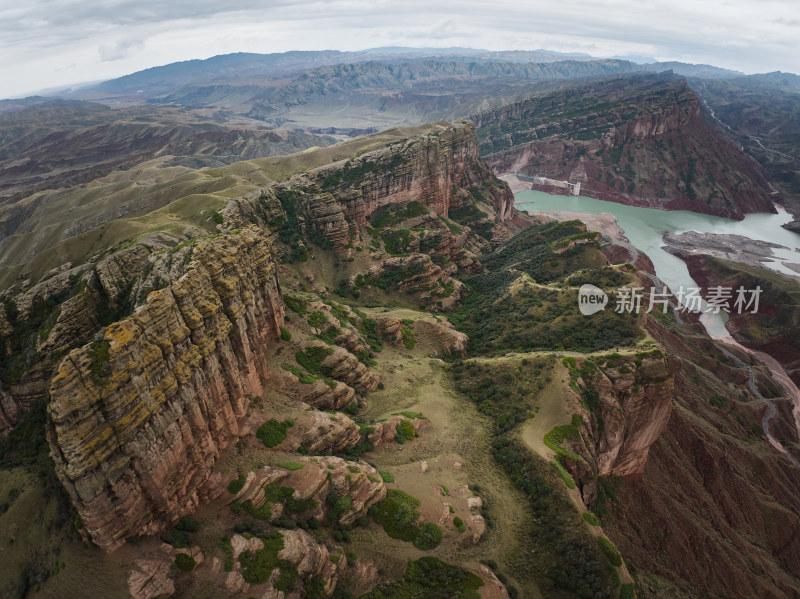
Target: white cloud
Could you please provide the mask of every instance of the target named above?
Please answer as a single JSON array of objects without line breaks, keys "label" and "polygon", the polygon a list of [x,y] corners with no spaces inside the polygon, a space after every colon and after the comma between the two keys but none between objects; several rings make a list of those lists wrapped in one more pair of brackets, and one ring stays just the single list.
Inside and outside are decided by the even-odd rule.
[{"label": "white cloud", "polygon": [[781,70],[800,72],[800,3],[795,0],[705,0],[561,0],[504,0],[490,4],[482,0],[407,0],[402,3],[389,0],[315,0],[300,2],[285,0],[241,0],[233,5],[209,0],[175,0],[169,3],[153,0],[106,0],[94,3],[83,0],[29,0],[12,4],[9,0],[0,0],[0,97],[10,97],[53,86],[114,77],[156,65],[232,52],[272,52],[331,49],[355,50],[384,45],[481,47],[493,50],[546,49],[567,52],[586,52],[595,55],[653,55],[660,59],[708,63],[749,72]]},{"label": "white cloud", "polygon": [[140,52],[144,45],[141,40],[119,40],[112,44],[103,44],[99,46],[98,51],[101,62],[108,62],[120,60],[128,57],[131,51]]}]

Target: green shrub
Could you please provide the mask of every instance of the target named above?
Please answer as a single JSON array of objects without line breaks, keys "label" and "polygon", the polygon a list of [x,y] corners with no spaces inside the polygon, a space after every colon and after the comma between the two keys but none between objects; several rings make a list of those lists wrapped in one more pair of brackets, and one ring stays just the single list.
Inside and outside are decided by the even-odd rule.
[{"label": "green shrub", "polygon": [[435,523],[425,523],[420,526],[416,523],[420,515],[417,509],[420,504],[419,500],[402,491],[390,488],[385,499],[370,509],[370,514],[375,522],[382,526],[387,534],[391,537],[413,543],[417,548],[425,550],[431,549],[439,545],[442,537],[442,530]]},{"label": "green shrub", "polygon": [[579,428],[582,422],[580,414],[573,414],[572,420],[571,424],[556,426],[544,436],[543,440],[546,446],[556,452],[556,455],[576,461],[584,461],[582,457],[561,447],[561,444],[566,440],[576,441],[580,440],[580,435]]},{"label": "green shrub", "polygon": [[453,524],[457,529],[460,533],[462,533],[466,531],[466,527],[462,519],[458,517],[454,517],[453,520]]},{"label": "green shrub", "polygon": [[255,434],[267,447],[271,448],[275,447],[284,441],[286,437],[286,430],[295,423],[289,419],[279,423],[276,419],[271,419],[261,425]]},{"label": "green shrub", "polygon": [[188,532],[197,532],[200,527],[200,523],[187,516],[180,518],[180,519],[175,528],[178,530]]},{"label": "green shrub", "polygon": [[381,584],[361,598],[366,599],[439,599],[447,597],[455,599],[479,599],[480,595],[477,590],[484,584],[480,577],[459,567],[447,564],[434,557],[424,557],[418,560],[410,562],[404,576],[398,580]]},{"label": "green shrub", "polygon": [[442,538],[442,532],[440,528],[436,523],[428,522],[422,525],[413,541],[414,546],[422,550],[429,550],[438,546]]},{"label": "green shrub", "polygon": [[616,547],[604,536],[599,536],[597,540],[603,553],[612,565],[618,567],[622,565],[622,559]]},{"label": "green shrub", "polygon": [[555,460],[550,462],[550,463],[563,479],[568,489],[575,489],[576,487],[574,480],[568,471],[566,470],[562,464]]},{"label": "green shrub", "polygon": [[309,372],[315,375],[322,376],[330,376],[330,368],[324,367],[322,363],[326,357],[333,353],[332,349],[321,346],[311,346],[302,351],[296,352],[295,357],[298,363],[302,366]]},{"label": "green shrub", "polygon": [[279,532],[274,537],[267,539],[261,539],[264,543],[264,547],[256,551],[245,551],[240,554],[238,559],[242,567],[242,575],[245,581],[251,584],[262,584],[268,580],[274,568],[279,565],[278,554],[280,550],[284,547],[283,537]]},{"label": "green shrub", "polygon": [[282,368],[287,371],[291,373],[297,377],[300,383],[305,384],[312,384],[320,378],[298,368],[294,366],[288,365],[283,365]]},{"label": "green shrub", "polygon": [[405,326],[401,328],[401,332],[403,343],[406,349],[410,350],[414,348],[416,343],[415,334],[407,327]]},{"label": "green shrub", "polygon": [[395,481],[395,477],[391,474],[388,472],[383,470],[379,470],[379,473],[383,481],[387,483],[392,483]]},{"label": "green shrub", "polygon": [[318,311],[312,311],[308,318],[308,322],[310,326],[316,330],[322,329],[322,326],[328,323],[328,316],[324,312]]},{"label": "green shrub", "polygon": [[176,548],[185,548],[189,546],[191,542],[191,539],[188,532],[172,529],[163,532],[160,537],[162,541]]},{"label": "green shrub", "polygon": [[110,360],[110,345],[106,340],[92,341],[89,350],[89,355],[91,362],[89,369],[90,373],[90,378],[97,386],[101,387],[105,386],[111,373]]},{"label": "green shrub", "polygon": [[385,531],[390,537],[406,541],[412,542],[418,533],[416,522],[420,515],[416,508],[420,505],[420,501],[412,496],[398,489],[389,489],[386,498],[371,508],[373,520],[383,527]]},{"label": "green shrub", "polygon": [[290,309],[296,313],[301,316],[305,316],[307,313],[307,305],[304,299],[295,297],[288,295],[284,295],[283,297],[285,305]]},{"label": "green shrub", "polygon": [[176,556],[174,561],[179,570],[186,572],[188,572],[194,569],[196,563],[193,557],[187,554],[183,553],[178,553]]},{"label": "green shrub", "polygon": [[241,505],[246,510],[250,516],[259,520],[269,521],[272,515],[269,503],[265,502],[260,508],[255,508],[255,507],[250,500]]},{"label": "green shrub", "polygon": [[292,336],[290,331],[284,327],[280,327],[280,339],[287,342],[291,340]]},{"label": "green shrub", "polygon": [[292,471],[300,470],[304,467],[304,463],[294,462],[280,462],[276,464],[279,467]]},{"label": "green shrub", "polygon": [[719,409],[724,409],[727,407],[728,403],[727,399],[719,395],[715,394],[716,395],[712,395],[709,401],[712,406]]},{"label": "green shrub", "polygon": [[593,513],[589,511],[584,511],[583,516],[584,520],[592,526],[599,527],[600,523],[599,519]]},{"label": "green shrub", "polygon": [[619,595],[619,599],[635,599],[635,585],[632,583],[626,583],[621,586]]},{"label": "green shrub", "polygon": [[400,444],[404,444],[408,440],[414,439],[415,433],[413,425],[410,421],[403,419],[396,426],[396,435],[395,440]]}]

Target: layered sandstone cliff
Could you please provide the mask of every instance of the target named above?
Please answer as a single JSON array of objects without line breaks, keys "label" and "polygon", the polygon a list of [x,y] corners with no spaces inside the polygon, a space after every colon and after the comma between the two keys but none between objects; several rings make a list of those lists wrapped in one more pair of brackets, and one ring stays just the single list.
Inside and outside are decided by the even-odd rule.
[{"label": "layered sandstone cliff", "polygon": [[68,491],[89,534],[100,547],[113,548],[129,536],[154,533],[196,507],[198,489],[207,478],[214,460],[238,433],[238,421],[245,413],[248,396],[261,394],[263,382],[270,376],[261,350],[277,337],[284,316],[275,267],[268,243],[256,228],[197,242],[187,273],[167,288],[152,292],[131,317],[111,325],[93,342],[73,351],[60,363],[51,384],[49,411],[52,421],[49,436],[57,473]]},{"label": "layered sandstone cliff", "polygon": [[513,212],[513,195],[505,184],[497,181],[478,155],[478,140],[473,129],[467,125],[450,125],[442,130],[391,145],[384,149],[374,151],[352,160],[323,167],[309,173],[309,178],[334,196],[341,206],[345,217],[365,226],[367,217],[381,206],[392,204],[404,204],[414,200],[422,202],[440,216],[447,216],[450,209],[461,207],[462,201],[453,191],[453,186],[466,188],[475,185],[491,184],[491,199],[497,211],[497,219],[501,222],[511,217]]},{"label": "layered sandstone cliff", "polygon": [[[774,212],[768,181],[761,167],[734,142],[707,122],[702,114],[700,100],[683,79],[667,74],[634,76],[574,87],[519,102],[472,117],[481,137],[481,152],[495,173],[512,172],[581,184],[580,194],[631,205],[687,210],[740,219],[748,212]],[[534,188],[554,193],[569,193],[566,189],[534,183]]]}]

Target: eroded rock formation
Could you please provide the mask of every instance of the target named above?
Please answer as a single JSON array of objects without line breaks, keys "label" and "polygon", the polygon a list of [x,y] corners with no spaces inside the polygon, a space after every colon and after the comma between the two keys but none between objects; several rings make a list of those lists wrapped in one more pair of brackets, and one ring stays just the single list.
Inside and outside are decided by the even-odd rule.
[{"label": "eroded rock formation", "polygon": [[227,235],[197,243],[190,270],[170,287],[152,292],[131,317],[107,327],[101,339],[73,351],[59,366],[51,384],[49,412],[53,422],[49,434],[55,467],[95,544],[112,549],[129,536],[155,533],[197,506],[197,490],[207,478],[215,459],[238,433],[238,421],[245,413],[248,396],[262,393],[262,381],[270,376],[261,349],[277,337],[283,318],[283,305],[269,246],[257,230],[246,229],[235,235]]}]

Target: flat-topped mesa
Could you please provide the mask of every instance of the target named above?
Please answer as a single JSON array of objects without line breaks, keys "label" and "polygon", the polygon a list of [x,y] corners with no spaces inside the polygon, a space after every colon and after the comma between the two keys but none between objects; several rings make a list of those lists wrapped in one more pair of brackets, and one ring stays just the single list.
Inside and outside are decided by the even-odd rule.
[{"label": "flat-topped mesa", "polygon": [[264,381],[270,377],[262,349],[278,337],[284,315],[276,268],[267,240],[254,228],[197,242],[188,271],[169,287],[151,292],[131,317],[108,326],[101,338],[71,352],[59,365],[51,384],[49,440],[57,474],[70,495],[89,534],[97,545],[111,550],[132,536],[156,533],[197,507],[197,490],[206,481],[217,455],[237,437],[249,396],[262,394]]},{"label": "flat-topped mesa", "polygon": [[[363,226],[367,226],[367,218],[381,206],[419,201],[441,216],[448,216],[449,210],[461,207],[470,196],[456,193],[459,188],[485,187],[496,212],[497,223],[513,217],[513,195],[506,184],[496,179],[478,155],[478,138],[471,126],[464,124],[448,125],[411,139],[390,143],[384,148],[367,153],[354,159],[325,166],[311,171],[305,176],[318,185],[321,190],[332,196],[341,207],[343,216]],[[329,207],[319,211],[329,222],[331,216]]]}]

